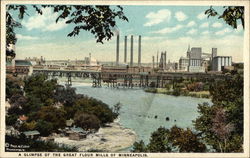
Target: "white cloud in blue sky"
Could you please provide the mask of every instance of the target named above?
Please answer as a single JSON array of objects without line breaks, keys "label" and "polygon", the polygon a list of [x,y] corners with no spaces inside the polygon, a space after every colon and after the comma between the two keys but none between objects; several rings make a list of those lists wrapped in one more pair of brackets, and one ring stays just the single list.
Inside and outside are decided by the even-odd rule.
[{"label": "white cloud in blue sky", "polygon": [[187,25],[187,27],[192,27],[196,25],[196,22],[194,21],[190,21]]},{"label": "white cloud in blue sky", "polygon": [[27,20],[22,22],[22,25],[26,27],[28,31],[29,30],[37,29],[43,31],[55,31],[60,30],[68,26],[65,23],[66,20],[67,22],[67,19],[61,20],[56,23],[55,20],[59,15],[59,13],[53,13],[52,8],[42,8],[42,12],[43,14],[41,15],[37,13],[35,15],[28,17],[28,19]]},{"label": "white cloud in blue sky", "polygon": [[32,36],[27,36],[19,34],[16,34],[16,38],[20,40],[37,40],[40,38]]},{"label": "white cloud in blue sky", "polygon": [[149,20],[143,25],[146,26],[151,26],[162,23],[164,21],[168,21],[166,22],[170,21],[171,17],[171,13],[170,11],[166,9],[161,9],[163,10],[160,10],[156,12],[152,12],[148,13],[145,17]]},{"label": "white cloud in blue sky", "polygon": [[177,25],[173,27],[167,27],[160,30],[154,31],[151,33],[162,34],[166,34],[175,32],[179,30],[185,26],[181,25],[177,24],[179,25]]},{"label": "white cloud in blue sky", "polygon": [[197,33],[197,29],[192,29],[190,30],[185,34],[192,35]]},{"label": "white cloud in blue sky", "polygon": [[216,28],[220,28],[224,25],[220,22],[216,22],[212,24],[212,27]]},{"label": "white cloud in blue sky", "polygon": [[207,17],[204,12],[204,11],[200,13],[197,15],[197,17],[200,21],[201,20],[205,19]]},{"label": "white cloud in blue sky", "polygon": [[201,28],[205,28],[209,27],[209,23],[207,22],[205,22],[201,24],[200,27]]},{"label": "white cloud in blue sky", "polygon": [[175,18],[179,21],[184,21],[188,18],[186,14],[185,14],[181,11],[179,11],[175,13]]},{"label": "white cloud in blue sky", "polygon": [[[142,62],[151,62],[157,50],[162,51],[166,50],[169,53],[167,58],[173,61],[178,61],[179,57],[185,55],[189,43],[193,47],[202,47],[204,52],[210,53],[212,47],[218,47],[218,55],[232,55],[234,61],[242,61],[244,31],[239,21],[238,29],[234,29],[226,24],[223,20],[212,17],[208,18],[203,12],[210,6],[123,6],[125,15],[129,18],[129,22],[126,22],[117,20],[117,27],[120,33],[120,59],[123,60],[124,36],[127,35],[130,41],[130,35],[134,35],[134,52],[137,52],[137,45],[138,35],[142,35],[142,53],[143,57]],[[24,58],[27,56],[43,56],[47,59],[68,59],[75,60],[75,58],[82,59],[90,53],[98,60],[111,61],[115,61],[116,42],[114,37],[109,41],[105,41],[104,44],[96,43],[96,40],[90,32],[82,31],[77,37],[67,37],[67,35],[75,26],[64,24],[65,20],[55,24],[58,13],[53,13],[51,9],[45,8],[43,15],[37,15],[34,10],[30,15],[25,17],[22,23],[25,26],[16,30],[18,40],[16,46],[17,54],[17,58]],[[219,12],[223,12],[223,6],[214,8]],[[134,60],[136,61],[137,55],[135,54]],[[128,51],[130,46],[128,42]]]}]

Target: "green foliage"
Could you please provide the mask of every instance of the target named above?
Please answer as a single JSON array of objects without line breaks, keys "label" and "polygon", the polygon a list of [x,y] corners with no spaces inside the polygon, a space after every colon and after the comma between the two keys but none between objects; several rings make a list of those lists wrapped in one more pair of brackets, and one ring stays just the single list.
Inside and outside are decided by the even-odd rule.
[{"label": "green foliage", "polygon": [[48,122],[52,124],[53,126],[53,130],[54,132],[58,130],[59,128],[63,128],[67,125],[65,125],[66,121],[65,114],[66,116],[66,112],[62,109],[59,109],[55,107],[51,106],[43,106],[39,112],[38,110],[36,117],[38,117],[34,120],[38,120],[47,121],[44,123]]},{"label": "green foliage", "polygon": [[92,114],[88,114],[84,112],[78,112],[75,114],[74,121],[74,122],[77,126],[82,128],[86,130],[93,129],[98,130],[100,127],[100,121],[96,116]]},{"label": "green foliage", "polygon": [[7,75],[6,78],[6,98],[11,98],[11,96],[16,95],[23,95],[23,91],[21,87],[24,85],[23,81],[18,78],[11,76]]},{"label": "green foliage", "polygon": [[143,141],[137,142],[134,143],[133,147],[132,152],[183,152],[204,152],[206,151],[206,147],[204,143],[202,143],[202,142],[198,135],[194,133],[188,128],[186,130],[178,127],[177,126],[173,126],[170,130],[162,127],[158,128],[156,131],[151,134],[150,143],[146,146]]},{"label": "green foliage", "polygon": [[194,125],[197,131],[199,131],[202,137],[205,142],[213,147],[216,151],[221,152],[241,152],[243,151],[242,147],[243,143],[243,74],[235,74],[230,78],[225,81],[215,81],[210,87],[210,94],[212,95],[212,99],[213,105],[211,106],[205,103],[198,106],[198,111],[201,115],[194,121]]},{"label": "green foliage", "polygon": [[179,88],[174,88],[172,94],[172,95],[176,96],[180,96],[181,92],[181,89]]},{"label": "green foliage", "polygon": [[166,129],[162,127],[159,127],[157,131],[153,132],[150,139],[150,143],[147,146],[147,150],[151,152],[169,152],[171,151],[171,147],[168,139],[168,135],[169,131]]},{"label": "green foliage", "polygon": [[36,124],[36,128],[35,126],[36,130],[37,130],[39,131],[41,136],[47,136],[51,134],[54,130],[54,126],[53,123],[46,121],[42,120],[38,120]]},{"label": "green foliage", "polygon": [[74,106],[79,108],[78,111],[80,111],[97,116],[100,121],[101,121],[101,125],[104,125],[105,123],[109,123],[113,121],[117,116],[108,106],[108,105],[102,102],[92,98],[84,97],[77,100],[76,101]]},{"label": "green foliage", "polygon": [[35,130],[37,123],[34,121],[30,121],[32,122],[27,122],[23,123],[19,129],[21,131],[30,131]]},{"label": "green foliage", "polygon": [[73,104],[77,97],[77,95],[75,91],[75,88],[73,88],[68,86],[65,88],[64,86],[58,85],[56,88],[56,93],[55,91],[54,97],[56,101],[61,103],[67,106],[72,106],[72,104]]},{"label": "green foliage", "polygon": [[228,6],[223,8],[226,8],[222,14],[220,16],[217,11],[211,6],[210,8],[205,11],[205,15],[206,14],[209,16],[207,17],[214,16],[218,16],[219,19],[223,19],[226,23],[235,29],[236,29],[238,25],[237,21],[240,20],[243,27],[244,29],[244,6]]},{"label": "green foliage", "polygon": [[55,102],[54,101],[52,98],[53,95],[54,97],[55,90],[57,85],[57,81],[53,79],[51,80],[46,80],[46,76],[41,74],[37,74],[39,75],[33,75],[29,77],[29,78],[25,80],[25,84],[24,91],[26,92],[27,96],[28,97],[35,98],[39,98],[44,105],[50,105]]},{"label": "green foliage", "polygon": [[6,125],[10,126],[14,126],[18,118],[18,115],[13,114],[11,115],[7,115],[6,118]]},{"label": "green foliage", "polygon": [[146,146],[142,140],[138,142],[135,142],[133,145],[133,149],[130,151],[135,152],[147,152],[147,150]]}]

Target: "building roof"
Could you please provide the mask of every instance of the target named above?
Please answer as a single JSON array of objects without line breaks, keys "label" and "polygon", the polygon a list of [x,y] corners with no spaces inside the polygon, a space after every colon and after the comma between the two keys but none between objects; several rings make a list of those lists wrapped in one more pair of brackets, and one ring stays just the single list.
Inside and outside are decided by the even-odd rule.
[{"label": "building roof", "polygon": [[75,127],[71,128],[71,132],[72,131],[76,133],[83,133],[87,132],[82,129],[83,128],[78,127]]},{"label": "building roof", "polygon": [[25,121],[29,118],[27,116],[23,115],[22,115],[18,117],[20,118],[19,119],[22,121]]},{"label": "building roof", "polygon": [[15,60],[15,65],[18,66],[32,66],[31,62],[26,60]]},{"label": "building roof", "polygon": [[22,132],[27,136],[39,135],[41,133],[39,131],[35,130],[31,131]]}]

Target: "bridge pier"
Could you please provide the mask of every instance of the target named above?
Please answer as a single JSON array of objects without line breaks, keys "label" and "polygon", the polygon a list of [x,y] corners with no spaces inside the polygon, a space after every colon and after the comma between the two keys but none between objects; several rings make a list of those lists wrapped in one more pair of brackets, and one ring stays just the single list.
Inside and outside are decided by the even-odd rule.
[{"label": "bridge pier", "polygon": [[67,80],[66,85],[68,86],[72,86],[71,73],[68,73],[67,76]]}]

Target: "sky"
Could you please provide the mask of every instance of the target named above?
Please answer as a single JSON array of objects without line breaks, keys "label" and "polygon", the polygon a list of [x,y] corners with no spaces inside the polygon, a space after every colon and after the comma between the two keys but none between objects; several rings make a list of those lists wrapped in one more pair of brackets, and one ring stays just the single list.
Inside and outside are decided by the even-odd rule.
[{"label": "sky", "polygon": [[[117,26],[120,36],[120,60],[122,63],[124,56],[124,36],[128,35],[128,62],[130,57],[130,36],[134,35],[134,62],[138,61],[138,36],[142,35],[142,63],[152,62],[152,56],[156,56],[157,51],[167,51],[167,61],[177,62],[181,56],[185,56],[189,44],[191,48],[193,47],[202,47],[202,52],[211,54],[212,48],[218,48],[217,55],[222,56],[232,56],[234,62],[243,62],[243,56],[244,31],[240,21],[238,24],[238,28],[234,29],[222,20],[215,17],[208,18],[203,12],[211,6],[141,6],[143,5],[136,6],[128,5],[123,7],[125,16],[130,20],[128,22],[117,19]],[[82,60],[91,53],[91,56],[95,58],[99,61],[115,61],[116,57],[116,39],[115,35],[110,41],[104,41],[104,44],[96,43],[96,40],[90,32],[82,31],[78,36],[72,37],[67,37],[67,35],[75,26],[66,24],[64,19],[55,24],[55,20],[58,16],[58,13],[53,13],[51,8],[47,8],[43,9],[43,15],[38,15],[33,8],[28,6],[28,10],[29,16],[25,16],[21,23],[23,27],[16,30],[17,39],[16,48],[16,59],[23,59],[26,57],[38,57],[42,56],[48,60],[59,59]],[[213,8],[222,14],[223,6],[218,6]],[[17,12],[12,12],[13,17],[16,17]]]}]

